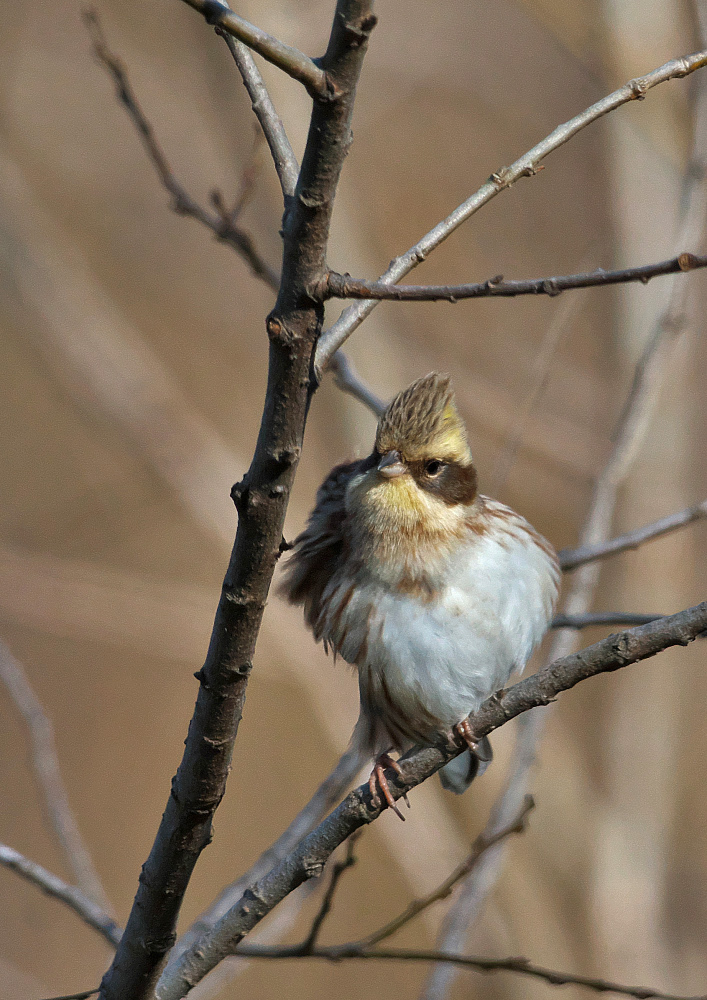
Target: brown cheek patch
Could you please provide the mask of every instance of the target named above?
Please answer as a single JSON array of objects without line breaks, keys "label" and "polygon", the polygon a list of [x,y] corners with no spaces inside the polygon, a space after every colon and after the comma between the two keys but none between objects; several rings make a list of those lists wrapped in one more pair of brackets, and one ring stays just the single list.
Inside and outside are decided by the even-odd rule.
[{"label": "brown cheek patch", "polygon": [[427,492],[438,497],[445,503],[450,506],[462,505],[467,506],[473,502],[477,493],[477,475],[474,466],[463,466],[456,464],[450,464],[436,477],[427,476],[424,471],[424,463],[411,463],[411,471],[418,485]]}]

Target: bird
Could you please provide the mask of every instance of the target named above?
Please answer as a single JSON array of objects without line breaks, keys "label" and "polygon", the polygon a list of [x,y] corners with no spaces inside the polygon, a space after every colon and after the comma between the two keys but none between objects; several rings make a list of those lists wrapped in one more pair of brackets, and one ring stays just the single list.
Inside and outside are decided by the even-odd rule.
[{"label": "bird", "polygon": [[318,642],[358,670],[360,710],[351,745],[374,760],[369,783],[373,805],[382,806],[381,798],[403,820],[384,773],[386,766],[402,773],[391,752],[403,753],[415,744],[434,745],[442,736],[463,738],[469,748],[439,771],[443,787],[460,794],[487,767],[491,757],[489,739],[477,740],[467,719],[489,696],[502,689],[514,671],[522,671],[549,624],[557,601],[560,573],[555,549],[519,513],[478,491],[477,472],[449,376],[432,371],[397,394],[379,418],[372,452],[365,458],[335,466],[320,487],[305,530],[295,539],[279,589],[290,603],[303,606],[305,620]]}]

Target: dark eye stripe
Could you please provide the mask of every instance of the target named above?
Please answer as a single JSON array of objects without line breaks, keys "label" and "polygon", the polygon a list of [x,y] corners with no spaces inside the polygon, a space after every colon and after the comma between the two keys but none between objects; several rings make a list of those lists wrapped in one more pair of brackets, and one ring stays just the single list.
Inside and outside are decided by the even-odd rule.
[{"label": "dark eye stripe", "polygon": [[439,497],[442,501],[451,506],[459,504],[468,505],[472,503],[477,493],[477,476],[475,468],[471,465],[463,466],[455,463],[445,464],[443,470],[433,477],[425,471],[430,462],[409,462],[408,466],[418,486],[429,493]]}]

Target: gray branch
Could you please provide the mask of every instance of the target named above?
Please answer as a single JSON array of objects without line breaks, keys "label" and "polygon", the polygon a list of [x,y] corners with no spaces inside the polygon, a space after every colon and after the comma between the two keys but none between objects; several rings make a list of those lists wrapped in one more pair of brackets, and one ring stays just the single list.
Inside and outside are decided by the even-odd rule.
[{"label": "gray branch", "polygon": [[[393,284],[401,279],[420,263],[463,223],[498,194],[522,177],[535,175],[541,167],[541,160],[568,141],[582,129],[622,105],[645,96],[649,89],[666,81],[683,77],[707,64],[707,49],[671,61],[642,77],[634,79],[557,128],[548,136],[508,167],[501,167],[472,195],[404,254],[394,259],[379,280],[387,284]],[[316,366],[319,374],[325,370],[332,356],[378,304],[377,300],[367,300],[345,309],[339,318],[320,338],[316,356]]]},{"label": "gray branch", "polygon": [[227,6],[215,0],[183,0],[190,6],[203,15],[207,22],[226,32],[260,54],[264,58],[304,85],[312,96],[324,99],[333,99],[338,96],[337,89],[324,70],[305,54],[273,37],[236,14]]},{"label": "gray branch", "polygon": [[562,549],[558,554],[561,566],[564,571],[570,571],[585,564],[628,550],[637,548],[646,542],[675,531],[707,516],[707,500],[650,523],[642,527],[609,540],[593,545],[585,545],[572,549]]},{"label": "gray branch", "polygon": [[30,860],[5,844],[0,844],[0,864],[16,873],[39,888],[48,895],[61,901],[76,913],[84,922],[97,931],[114,947],[118,945],[122,932],[118,924],[97,904],[79,889],[69,884],[40,865]]}]

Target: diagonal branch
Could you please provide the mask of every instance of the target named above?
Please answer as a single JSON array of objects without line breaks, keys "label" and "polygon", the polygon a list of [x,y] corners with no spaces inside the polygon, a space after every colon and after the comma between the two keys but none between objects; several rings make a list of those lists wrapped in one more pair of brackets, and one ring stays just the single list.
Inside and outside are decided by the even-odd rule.
[{"label": "diagonal branch", "polygon": [[27,724],[32,748],[32,761],[35,774],[43,793],[42,800],[57,837],[71,868],[79,890],[104,909],[111,909],[108,899],[88,850],[82,838],[68,800],[68,796],[62,778],[54,738],[53,726],[31,686],[22,666],[4,643],[0,641],[0,677],[12,699]]},{"label": "diagonal branch", "polygon": [[[548,136],[508,167],[503,167],[492,175],[479,189],[405,253],[394,259],[379,281],[393,285],[420,263],[463,223],[498,194],[522,177],[535,175],[541,167],[541,160],[568,141],[583,128],[624,104],[644,97],[649,89],[669,80],[683,77],[707,64],[707,49],[669,62],[644,76],[630,81],[556,129]],[[377,300],[367,300],[346,309],[337,320],[320,338],[316,358],[317,373],[325,370],[332,356],[378,304]]]},{"label": "diagonal branch", "polygon": [[534,807],[534,799],[528,794],[518,815],[507,825],[490,835],[484,830],[475,840],[468,858],[439,886],[423,898],[411,902],[405,910],[387,924],[363,938],[342,947],[366,951],[396,933],[404,926],[434,903],[448,897],[456,885],[470,873],[484,853],[496,844],[515,833],[525,832],[529,813]]},{"label": "diagonal branch", "polygon": [[[159,1000],[179,1000],[226,956],[233,953],[240,942],[283,898],[308,879],[319,876],[333,851],[357,829],[375,820],[380,815],[381,807],[372,805],[369,787],[365,784],[352,792],[333,812],[286,857],[244,892],[242,897],[214,927],[183,954],[170,977],[163,977],[159,992]],[[606,671],[612,671],[651,656],[670,646],[687,644],[707,629],[707,601],[695,607],[638,628],[611,636],[577,653],[557,660],[536,674],[489,698],[470,719],[474,734],[479,739],[531,708],[550,703],[563,691],[590,677]],[[429,777],[465,749],[465,745],[416,748],[401,758],[402,777],[391,769],[385,774],[396,799]]]},{"label": "diagonal branch", "polygon": [[276,111],[262,77],[247,46],[219,27],[216,32],[222,35],[236,64],[250,98],[253,110],[259,122],[271,153],[280,182],[283,195],[288,198],[294,195],[299,171],[299,167],[282,122]]},{"label": "diagonal branch", "polygon": [[634,282],[646,284],[653,278],[679,272],[686,272],[707,266],[707,257],[684,252],[675,257],[652,264],[609,271],[599,268],[591,272],[523,280],[506,280],[500,275],[482,282],[453,285],[392,285],[384,281],[367,281],[330,271],[326,278],[326,297],[402,301],[447,301],[453,303],[463,299],[493,297],[513,297],[525,295],[547,295],[553,297],[567,290]]},{"label": "diagonal branch", "polygon": [[138,131],[149,158],[156,170],[164,187],[172,197],[171,206],[176,213],[194,218],[212,231],[217,239],[232,246],[249,265],[254,275],[264,281],[276,292],[279,287],[279,275],[258,253],[251,236],[222,213],[212,213],[199,204],[177,180],[133,91],[123,64],[108,48],[97,13],[93,10],[86,10],[84,14],[84,19],[92,41],[94,54],[114,80],[118,95]]},{"label": "diagonal branch", "polygon": [[332,908],[335,894],[342,876],[345,872],[356,864],[356,858],[354,852],[357,839],[361,836],[362,830],[358,830],[348,839],[346,854],[344,860],[334,865],[329,884],[313,921],[308,935],[299,947],[303,956],[309,955],[313,953],[323,925]]},{"label": "diagonal branch", "polygon": [[296,48],[289,46],[253,25],[216,0],[183,0],[191,7],[203,15],[206,21],[239,40],[267,60],[304,85],[312,97],[326,100],[333,99],[338,96],[336,86],[321,66]]},{"label": "diagonal branch", "polygon": [[707,500],[700,503],[650,523],[642,527],[609,540],[592,545],[585,545],[572,549],[559,550],[558,557],[563,571],[570,571],[580,566],[618,553],[637,548],[646,542],[675,531],[707,516]]},{"label": "diagonal branch", "polygon": [[40,865],[30,860],[5,844],[0,844],[0,864],[18,874],[39,888],[48,895],[61,901],[76,913],[84,922],[97,931],[114,947],[118,945],[122,932],[118,924],[95,902],[79,889],[69,884]]}]

